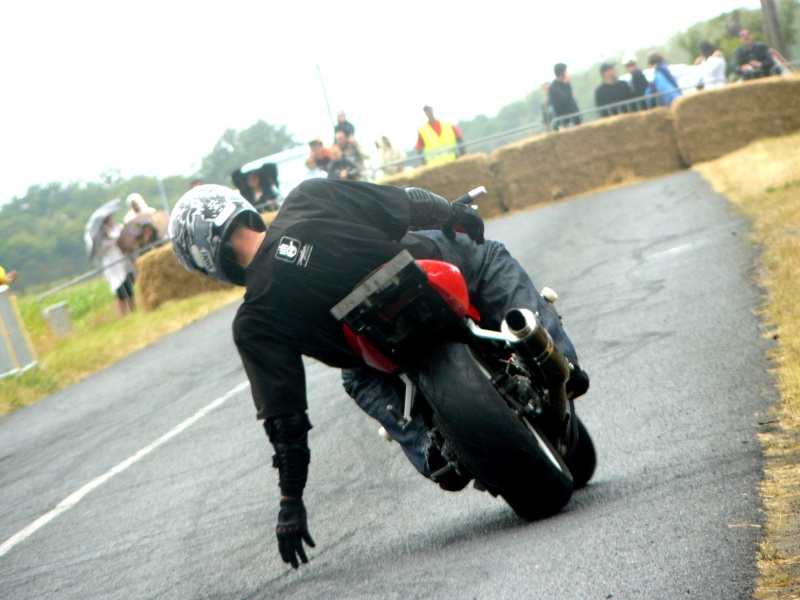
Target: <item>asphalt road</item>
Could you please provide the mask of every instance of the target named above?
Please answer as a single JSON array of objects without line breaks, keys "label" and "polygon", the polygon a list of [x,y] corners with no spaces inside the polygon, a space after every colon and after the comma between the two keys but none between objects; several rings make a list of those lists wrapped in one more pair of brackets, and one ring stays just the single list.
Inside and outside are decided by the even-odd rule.
[{"label": "asphalt road", "polygon": [[548,285],[560,292],[558,306],[593,385],[577,408],[595,440],[600,460],[595,479],[555,517],[532,523],[520,521],[500,500],[472,489],[449,495],[418,476],[396,446],[379,438],[376,425],[343,394],[337,372],[312,361],[308,365],[312,459],[306,502],[317,547],[310,551],[310,564],[295,572],[279,561],[274,535],[278,489],[270,463],[271,449],[257,421],[229,330],[234,307],[225,308],[82,382],[0,420],[0,598],[330,598],[735,599],[752,597],[760,519],[757,490],[762,459],[755,433],[776,396],[765,356],[768,346],[754,312],[760,306],[746,224],[695,172],[683,173],[490,221],[488,235],[505,242],[541,287]]}]

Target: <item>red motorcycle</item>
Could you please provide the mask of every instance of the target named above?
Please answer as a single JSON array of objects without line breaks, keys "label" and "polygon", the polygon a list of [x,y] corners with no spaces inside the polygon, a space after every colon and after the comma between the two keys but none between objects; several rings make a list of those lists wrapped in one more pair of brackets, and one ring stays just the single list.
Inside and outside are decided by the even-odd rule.
[{"label": "red motorcycle", "polygon": [[[405,250],[369,276],[330,311],[343,324],[349,346],[367,365],[387,373],[397,373],[406,385],[404,407],[388,407],[402,427],[416,419],[424,423],[447,464],[430,476],[435,481],[453,472],[474,480],[474,487],[502,497],[521,518],[532,520],[552,515],[566,505],[573,491],[588,484],[597,465],[593,440],[575,412],[574,399],[567,383],[573,367],[554,345],[549,333],[538,323],[537,315],[527,308],[511,309],[505,316],[500,332],[481,328],[479,315],[471,304],[463,275],[453,264],[434,260],[416,260]],[[486,190],[480,187],[454,202],[471,203]]]}]

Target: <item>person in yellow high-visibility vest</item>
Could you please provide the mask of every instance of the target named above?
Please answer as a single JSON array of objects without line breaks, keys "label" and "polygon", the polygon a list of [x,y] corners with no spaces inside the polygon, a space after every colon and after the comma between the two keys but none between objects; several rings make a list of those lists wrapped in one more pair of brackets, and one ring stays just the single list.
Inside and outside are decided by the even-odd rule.
[{"label": "person in yellow high-visibility vest", "polygon": [[416,146],[417,152],[424,156],[426,164],[430,165],[442,163],[454,160],[459,156],[463,156],[465,152],[461,132],[458,127],[450,123],[437,120],[434,116],[432,106],[427,105],[422,108],[428,120],[418,131],[418,138]]}]

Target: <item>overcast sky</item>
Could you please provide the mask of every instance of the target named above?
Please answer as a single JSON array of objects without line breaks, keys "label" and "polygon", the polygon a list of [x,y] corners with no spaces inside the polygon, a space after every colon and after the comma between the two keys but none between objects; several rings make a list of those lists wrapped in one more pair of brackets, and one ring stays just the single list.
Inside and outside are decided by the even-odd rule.
[{"label": "overcast sky", "polygon": [[623,51],[658,47],[671,35],[695,23],[739,7],[759,8],[759,0],[676,0],[658,5],[640,0],[539,2],[496,0],[476,4],[446,0],[404,0],[394,3],[302,0],[201,2],[141,0],[135,3],[30,1],[5,3],[0,11],[3,99],[0,109],[1,162],[0,203],[25,194],[29,185],[54,181],[96,181],[103,170],[118,167],[124,176],[191,174],[227,128],[245,129],[261,118],[274,126],[284,125],[301,142],[319,136],[329,142],[332,132],[323,82],[332,114],[344,108],[363,146],[386,134],[394,144],[408,149],[416,142],[416,128],[425,121],[421,106],[431,104],[440,120],[469,120],[478,114],[494,116],[502,106],[522,98],[552,76],[552,65],[563,60],[576,72],[603,58],[618,59]]}]

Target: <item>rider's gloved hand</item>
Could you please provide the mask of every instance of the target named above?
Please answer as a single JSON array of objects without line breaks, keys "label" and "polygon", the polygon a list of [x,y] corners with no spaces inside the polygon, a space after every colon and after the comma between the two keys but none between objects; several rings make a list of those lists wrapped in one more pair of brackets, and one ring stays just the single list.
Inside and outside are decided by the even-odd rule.
[{"label": "rider's gloved hand", "polygon": [[477,211],[470,206],[461,204],[451,204],[443,197],[424,189],[408,186],[405,190],[409,200],[410,216],[410,226],[415,227],[422,227],[441,226],[444,233],[449,239],[454,239],[456,229],[463,229],[469,237],[479,244],[484,243],[484,224]]},{"label": "rider's gloved hand", "polygon": [[470,206],[462,204],[454,204],[452,207],[452,215],[442,226],[442,230],[447,237],[451,239],[455,238],[455,232],[456,228],[460,228],[464,230],[470,238],[478,244],[482,244],[485,242],[484,231],[484,222],[475,209]]},{"label": "rider's gloved hand", "polygon": [[299,566],[298,557],[304,563],[309,563],[303,545],[303,541],[311,547],[315,547],[315,543],[309,534],[307,526],[306,510],[301,499],[292,499],[282,498],[280,502],[280,508],[276,530],[280,554],[284,562],[289,563],[296,570]]}]

